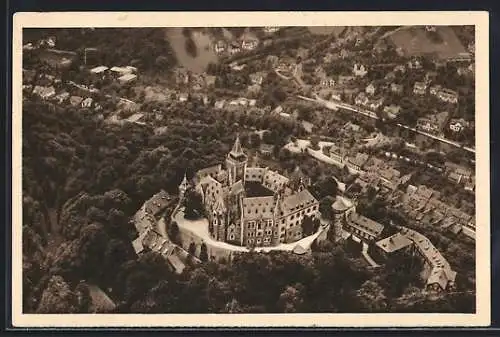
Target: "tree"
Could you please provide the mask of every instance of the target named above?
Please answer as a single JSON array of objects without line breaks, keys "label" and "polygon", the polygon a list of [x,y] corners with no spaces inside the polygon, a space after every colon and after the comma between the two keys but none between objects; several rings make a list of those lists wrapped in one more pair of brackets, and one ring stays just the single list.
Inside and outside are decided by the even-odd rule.
[{"label": "tree", "polygon": [[188,54],[192,57],[194,58],[197,57],[197,48],[196,44],[192,38],[190,37],[188,38],[186,38],[185,45],[185,49]]},{"label": "tree", "polygon": [[78,285],[76,286],[75,291],[76,296],[77,294],[78,304],[78,312],[83,313],[89,313],[92,305],[92,299],[90,295],[90,291],[87,283],[83,281],[80,281]]},{"label": "tree", "polygon": [[191,29],[186,27],[185,26],[182,30],[182,33],[185,38],[189,38],[191,35]]},{"label": "tree", "polygon": [[77,295],[71,290],[69,286],[61,276],[55,275],[50,279],[46,288],[43,293],[36,313],[45,314],[72,313],[77,313],[79,306]]},{"label": "tree", "polygon": [[204,207],[201,195],[193,189],[189,189],[186,193],[184,200],[185,214],[186,219],[196,219],[200,217],[204,212]]},{"label": "tree", "polygon": [[208,260],[208,256],[207,247],[205,243],[204,242],[201,244],[200,251],[200,260],[203,262],[207,262]]},{"label": "tree", "polygon": [[312,218],[309,216],[305,215],[301,223],[302,232],[304,236],[308,236],[312,234],[313,234],[314,228],[314,224]]},{"label": "tree", "polygon": [[192,256],[194,256],[196,252],[196,244],[193,242],[191,242],[189,246],[188,251]]},{"label": "tree", "polygon": [[168,234],[171,240],[178,245],[181,244],[180,233],[178,225],[176,221],[172,221],[168,227]]},{"label": "tree", "polygon": [[170,61],[167,57],[163,55],[159,55],[156,59],[155,61],[155,65],[159,68],[162,69],[167,67],[170,65]]},{"label": "tree", "polygon": [[259,148],[260,144],[261,144],[261,140],[260,135],[256,133],[252,133],[250,136],[250,145],[254,148]]},{"label": "tree", "polygon": [[311,143],[310,141],[311,147],[314,150],[318,150],[320,149],[319,144],[319,138],[317,136],[313,136],[312,138],[311,136]]},{"label": "tree", "polygon": [[373,281],[369,280],[364,282],[361,287],[356,293],[357,301],[358,299],[360,307],[359,309],[364,312],[382,312],[386,311],[388,305],[387,303],[387,299],[384,293],[384,289],[380,285]]},{"label": "tree", "polygon": [[338,186],[337,182],[333,177],[329,176],[319,180],[314,186],[314,190],[315,190],[318,198],[321,199],[327,196],[331,196],[333,197],[337,195],[338,191]]},{"label": "tree", "polygon": [[331,196],[326,196],[320,200],[319,209],[320,212],[323,218],[330,220],[333,219],[334,213],[333,215],[332,204],[334,203],[335,199]]},{"label": "tree", "polygon": [[278,305],[279,310],[284,313],[289,313],[300,312],[303,301],[301,293],[301,289],[304,287],[300,284],[296,284],[293,286],[287,286],[284,290],[279,296]]}]

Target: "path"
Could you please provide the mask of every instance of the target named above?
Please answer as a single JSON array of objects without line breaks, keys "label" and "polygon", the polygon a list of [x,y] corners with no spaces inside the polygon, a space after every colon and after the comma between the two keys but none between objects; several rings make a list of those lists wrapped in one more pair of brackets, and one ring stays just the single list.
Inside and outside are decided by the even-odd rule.
[{"label": "path", "polygon": [[362,254],[365,259],[371,266],[375,268],[380,267],[371,257],[368,253],[368,244],[367,244],[364,242],[362,242]]},{"label": "path", "polygon": [[156,231],[163,237],[168,239],[168,234],[166,228],[166,224],[163,216],[157,221],[156,226]]},{"label": "path", "polygon": [[[171,218],[178,223],[179,229],[188,231],[198,237],[210,247],[225,250],[229,252],[249,252],[250,250],[246,247],[234,245],[221,241],[216,240],[211,237],[208,230],[208,220],[205,218],[194,220],[185,219],[183,210],[180,210]],[[259,252],[282,251],[292,251],[298,244],[305,249],[309,249],[314,240],[321,234],[324,229],[320,227],[316,233],[292,243],[283,243],[276,246],[268,247],[258,247],[254,248],[254,251]]]}]

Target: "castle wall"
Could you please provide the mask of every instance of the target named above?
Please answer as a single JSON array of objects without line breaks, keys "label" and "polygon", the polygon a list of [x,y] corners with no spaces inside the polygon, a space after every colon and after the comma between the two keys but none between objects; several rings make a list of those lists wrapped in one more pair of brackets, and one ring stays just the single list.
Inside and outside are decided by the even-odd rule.
[{"label": "castle wall", "polygon": [[266,169],[264,168],[248,167],[245,171],[245,181],[254,182],[262,182],[266,171]]},{"label": "castle wall", "polygon": [[285,242],[289,243],[297,240],[302,238],[302,228],[301,224],[305,215],[315,218],[315,215],[318,210],[319,204],[318,202],[315,203],[311,204],[304,207],[298,207],[292,212],[285,214],[286,229]]},{"label": "castle wall", "polygon": [[272,244],[272,240],[274,225],[274,211],[275,205],[274,196],[243,198],[242,202],[243,232],[243,239],[244,245],[269,246]]}]

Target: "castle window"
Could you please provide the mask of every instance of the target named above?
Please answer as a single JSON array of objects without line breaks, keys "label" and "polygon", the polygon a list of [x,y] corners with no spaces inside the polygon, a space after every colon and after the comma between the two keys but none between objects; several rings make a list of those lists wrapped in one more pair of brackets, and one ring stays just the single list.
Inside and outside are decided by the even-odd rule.
[{"label": "castle window", "polygon": [[258,237],[256,243],[259,244],[261,244],[261,239],[259,238]]},{"label": "castle window", "polygon": [[262,227],[262,225],[260,221],[257,226],[257,228],[259,231]]},{"label": "castle window", "polygon": [[229,237],[229,240],[234,240],[234,238],[235,238],[233,234],[232,233]]}]

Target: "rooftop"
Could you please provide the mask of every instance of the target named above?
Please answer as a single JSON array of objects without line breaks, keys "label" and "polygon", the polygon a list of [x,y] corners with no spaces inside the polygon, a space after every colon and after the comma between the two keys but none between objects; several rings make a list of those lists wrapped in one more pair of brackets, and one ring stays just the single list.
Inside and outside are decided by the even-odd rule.
[{"label": "rooftop", "polygon": [[273,191],[272,191],[261,184],[260,182],[246,181],[244,185],[247,197],[255,197],[272,196],[274,195]]},{"label": "rooftop", "polygon": [[391,253],[397,251],[406,247],[412,244],[412,241],[410,240],[405,236],[400,233],[397,233],[393,235],[376,242],[376,245],[383,250],[388,253]]},{"label": "rooftop", "polygon": [[104,72],[105,71],[109,69],[107,66],[98,66],[90,70],[90,72],[95,74]]},{"label": "rooftop", "polygon": [[165,209],[170,202],[171,198],[166,191],[162,190],[161,191],[154,195],[148,200],[145,203],[145,212],[153,215],[157,215]]},{"label": "rooftop", "polygon": [[136,77],[137,79],[137,75],[131,73],[127,73],[129,74],[126,74],[120,77],[119,78],[118,80],[123,82],[127,82],[135,79]]},{"label": "rooftop", "polygon": [[359,214],[353,212],[350,218],[351,222],[350,224],[365,232],[374,236],[379,236],[384,228],[384,225],[381,224],[377,222]]},{"label": "rooftop", "polygon": [[339,196],[337,196],[335,202],[332,204],[332,208],[337,211],[344,211],[352,207],[353,206],[352,203],[348,200]]},{"label": "rooftop", "polygon": [[295,194],[289,196],[283,199],[282,205],[287,209],[292,211],[293,210],[297,207],[303,207],[306,205],[315,203],[317,201],[307,189],[303,189],[303,190]]}]

